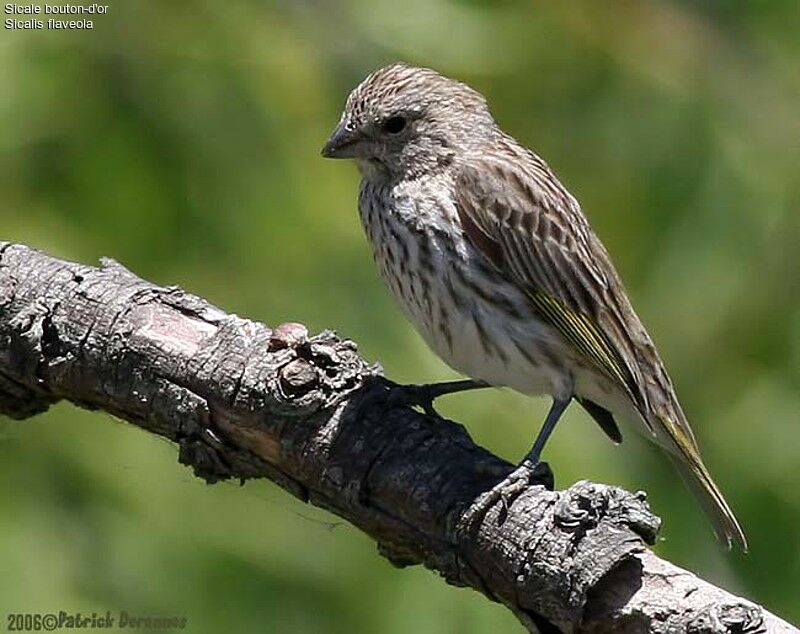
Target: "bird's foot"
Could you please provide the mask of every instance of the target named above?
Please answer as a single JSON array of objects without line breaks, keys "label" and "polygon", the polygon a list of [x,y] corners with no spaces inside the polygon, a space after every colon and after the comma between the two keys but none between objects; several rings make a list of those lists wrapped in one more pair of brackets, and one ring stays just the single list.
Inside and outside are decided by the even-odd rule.
[{"label": "bird's foot", "polygon": [[419,407],[428,415],[437,418],[442,418],[434,407],[434,400],[440,395],[434,391],[435,385],[423,384],[393,384],[390,389],[387,401],[388,406],[400,406]]},{"label": "bird's foot", "polygon": [[490,510],[500,501],[501,506],[497,519],[497,524],[502,524],[507,516],[510,508],[519,495],[531,486],[542,486],[551,491],[554,489],[554,475],[547,462],[539,462],[535,464],[524,462],[493,487],[480,495],[464,514],[461,521],[463,525],[468,526],[480,523]]},{"label": "bird's foot", "polygon": [[361,408],[371,408],[379,405],[382,409],[405,406],[414,407],[419,407],[427,414],[433,417],[440,418],[433,405],[435,398],[440,395],[433,392],[433,385],[419,385],[415,384],[401,385],[381,376],[377,376],[370,381],[371,385],[361,404]]},{"label": "bird's foot", "polygon": [[529,480],[529,484],[534,485],[543,486],[550,491],[554,490],[555,481],[553,472],[548,463],[539,461],[535,463],[531,463],[524,461],[516,470],[526,469],[530,475]]},{"label": "bird's foot", "polygon": [[409,384],[401,385],[383,377],[375,377],[376,386],[373,393],[367,396],[365,405],[371,405],[375,399],[380,399],[384,407],[420,407],[427,415],[437,418],[441,418],[434,406],[434,401],[441,396],[458,392],[488,387],[488,385],[480,381],[466,380],[429,384]]}]

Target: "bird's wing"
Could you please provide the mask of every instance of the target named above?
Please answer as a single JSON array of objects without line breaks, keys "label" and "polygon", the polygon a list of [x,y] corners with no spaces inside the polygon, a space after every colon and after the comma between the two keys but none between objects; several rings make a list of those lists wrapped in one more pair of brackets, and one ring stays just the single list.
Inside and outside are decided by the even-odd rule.
[{"label": "bird's wing", "polygon": [[638,409],[644,413],[647,407],[647,397],[635,358],[635,346],[627,337],[628,321],[624,305],[620,306],[618,300],[622,286],[605,250],[588,225],[576,202],[559,183],[543,161],[531,153],[519,151],[515,153],[485,154],[460,164],[454,194],[465,237],[506,276],[524,290],[543,319],[551,324],[574,348],[588,362],[627,392]]},{"label": "bird's wing", "polygon": [[738,523],[704,465],[692,431],[677,400],[671,382],[651,340],[629,302],[622,283],[603,245],[591,230],[578,205],[539,157],[506,139],[503,152],[488,152],[458,164],[454,195],[464,235],[507,278],[524,290],[539,313],[590,363],[625,390],[658,442],[668,449],[679,470],[712,519],[718,537],[728,545],[734,540],[746,550],[746,541]]}]

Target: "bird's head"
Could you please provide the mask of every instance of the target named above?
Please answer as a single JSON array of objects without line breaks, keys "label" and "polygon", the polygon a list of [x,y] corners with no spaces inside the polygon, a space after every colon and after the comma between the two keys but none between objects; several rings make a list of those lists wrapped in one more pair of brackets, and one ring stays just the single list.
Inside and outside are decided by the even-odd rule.
[{"label": "bird's head", "polygon": [[494,129],[494,122],[482,95],[465,85],[429,69],[396,64],[375,71],[353,90],[349,96],[339,123],[321,152],[327,158],[355,158],[366,178],[412,178],[435,172],[450,164],[458,154],[484,142]]}]

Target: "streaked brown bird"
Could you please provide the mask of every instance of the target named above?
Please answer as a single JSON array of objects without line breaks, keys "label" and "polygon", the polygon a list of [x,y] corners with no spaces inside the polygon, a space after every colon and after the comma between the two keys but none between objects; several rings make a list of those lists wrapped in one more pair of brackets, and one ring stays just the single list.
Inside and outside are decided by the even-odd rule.
[{"label": "streaked brown bird", "polygon": [[619,275],[577,203],[542,159],[497,127],[483,96],[469,87],[429,69],[396,64],[372,72],[349,96],[340,121],[321,153],[328,158],[355,158],[362,174],[358,209],[381,275],[426,342],[449,366],[473,379],[428,386],[407,386],[409,399],[432,410],[432,399],[447,393],[487,386],[507,386],[529,395],[550,394],[554,400],[537,439],[521,466],[530,469],[539,463],[541,452],[562,413],[573,399],[580,403],[614,442],[622,442],[615,418],[631,419],[667,453],[712,520],[717,536],[728,548],[733,540],[746,550],[744,533],[701,459],[695,437],[680,406],[671,381],[651,339],[631,305]]}]

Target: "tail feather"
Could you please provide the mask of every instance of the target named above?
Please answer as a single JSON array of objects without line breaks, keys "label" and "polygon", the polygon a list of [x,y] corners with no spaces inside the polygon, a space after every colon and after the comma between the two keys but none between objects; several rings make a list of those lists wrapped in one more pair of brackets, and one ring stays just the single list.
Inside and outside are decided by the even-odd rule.
[{"label": "tail feather", "polygon": [[740,526],[732,511],[704,465],[697,455],[684,457],[670,454],[670,458],[684,481],[703,508],[712,523],[717,539],[729,550],[733,541],[746,553],[748,548],[746,539]]},{"label": "tail feather", "polygon": [[740,525],[703,462],[693,433],[672,391],[669,391],[671,397],[667,404],[669,408],[663,408],[660,413],[653,413],[650,424],[656,432],[656,441],[663,447],[683,480],[692,492],[710,520],[718,540],[729,550],[734,542],[745,552],[748,548],[747,541]]}]

